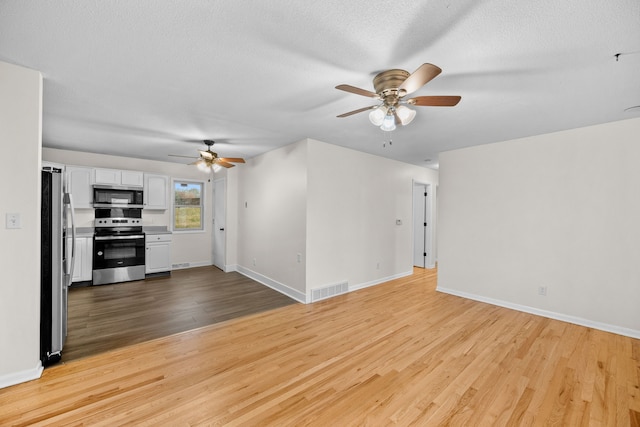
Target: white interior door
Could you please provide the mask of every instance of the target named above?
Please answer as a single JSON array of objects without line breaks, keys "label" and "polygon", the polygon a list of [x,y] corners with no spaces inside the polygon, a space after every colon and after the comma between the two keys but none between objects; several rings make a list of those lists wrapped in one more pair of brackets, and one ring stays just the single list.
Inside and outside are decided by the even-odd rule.
[{"label": "white interior door", "polygon": [[223,178],[213,182],[213,198],[214,202],[213,207],[213,229],[212,233],[213,247],[213,264],[225,272],[225,261],[226,255],[225,251],[226,233],[226,211],[225,207],[226,191],[226,180]]},{"label": "white interior door", "polygon": [[413,189],[413,232],[414,236],[413,261],[414,266],[424,268],[428,268],[432,266],[433,255],[431,253],[431,205],[430,184],[425,184],[415,183]]}]

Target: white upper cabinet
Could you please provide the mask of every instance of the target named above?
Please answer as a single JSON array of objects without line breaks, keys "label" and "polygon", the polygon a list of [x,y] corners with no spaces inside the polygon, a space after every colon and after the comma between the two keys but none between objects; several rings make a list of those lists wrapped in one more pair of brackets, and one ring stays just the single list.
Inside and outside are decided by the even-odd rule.
[{"label": "white upper cabinet", "polygon": [[94,180],[95,184],[116,185],[121,185],[121,171],[112,169],[94,169]]},{"label": "white upper cabinet", "polygon": [[144,176],[143,172],[126,170],[121,170],[121,185],[126,186],[143,187],[144,183]]},{"label": "white upper cabinet", "polygon": [[74,208],[92,208],[93,196],[93,190],[92,188],[94,175],[93,168],[77,166],[66,166],[66,191],[72,194]]},{"label": "white upper cabinet", "polygon": [[95,168],[94,183],[104,185],[120,185],[132,187],[143,187],[144,181],[143,176],[144,176],[143,172],[137,171],[97,168]]},{"label": "white upper cabinet", "polygon": [[144,208],[154,210],[166,210],[168,203],[169,177],[165,175],[149,174],[144,174]]}]

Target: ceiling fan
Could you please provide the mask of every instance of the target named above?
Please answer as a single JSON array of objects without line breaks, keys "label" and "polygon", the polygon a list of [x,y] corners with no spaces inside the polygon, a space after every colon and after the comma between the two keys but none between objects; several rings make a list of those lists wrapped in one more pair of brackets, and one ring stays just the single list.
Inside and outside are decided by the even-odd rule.
[{"label": "ceiling fan", "polygon": [[[216,143],[212,140],[203,140],[203,142],[207,147],[207,151],[198,150],[200,154],[199,159],[190,164],[194,164],[201,170],[207,172],[213,171],[216,172],[222,167],[229,168],[236,166],[232,163],[245,163],[245,159],[241,158],[219,157],[217,153],[211,151],[211,147]],[[192,158],[192,156],[168,155],[174,157],[183,157]]]},{"label": "ceiling fan", "polygon": [[384,131],[393,131],[397,125],[408,125],[414,118],[417,112],[407,106],[435,106],[440,107],[457,105],[461,98],[460,96],[418,96],[404,100],[405,96],[419,89],[442,72],[441,68],[429,63],[424,63],[412,74],[400,69],[391,69],[378,73],[373,80],[374,92],[344,84],[336,86],[337,89],[363,96],[374,98],[381,102],[375,105],[348,112],[337,116],[341,118],[369,110],[374,110],[369,113],[369,120]]}]

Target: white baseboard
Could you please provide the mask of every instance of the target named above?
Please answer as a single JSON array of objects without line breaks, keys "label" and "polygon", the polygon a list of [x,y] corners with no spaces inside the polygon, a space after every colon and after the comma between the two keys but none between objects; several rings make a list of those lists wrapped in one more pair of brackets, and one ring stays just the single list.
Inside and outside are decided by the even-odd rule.
[{"label": "white baseboard", "polygon": [[377,285],[386,282],[400,278],[412,275],[414,270],[408,270],[410,271],[400,273],[371,281],[353,285],[349,285],[349,292]]},{"label": "white baseboard", "polygon": [[477,295],[437,286],[436,290],[440,292],[473,300],[511,309],[574,324],[604,331],[637,339],[640,339],[640,331],[632,329],[609,324],[564,314],[540,309]]},{"label": "white baseboard", "polygon": [[35,368],[13,373],[7,374],[0,376],[0,389],[21,383],[33,380],[40,378],[43,371],[42,363],[41,364],[40,360]]},{"label": "white baseboard", "polygon": [[295,300],[302,303],[307,303],[307,297],[305,293],[298,291],[263,275],[240,265],[236,265],[234,270],[248,277],[285,295],[286,295]]},{"label": "white baseboard", "polygon": [[232,272],[238,272],[238,265],[236,264],[233,264],[229,265],[225,265],[223,270],[225,273]]},{"label": "white baseboard", "polygon": [[[263,275],[240,265],[229,265],[224,267],[230,271],[236,271],[250,278],[290,297],[299,302],[307,304],[311,302],[311,296],[287,286]],[[410,271],[400,273],[360,284],[349,285],[349,292],[373,286],[396,279],[412,275],[414,271],[410,270]]]}]

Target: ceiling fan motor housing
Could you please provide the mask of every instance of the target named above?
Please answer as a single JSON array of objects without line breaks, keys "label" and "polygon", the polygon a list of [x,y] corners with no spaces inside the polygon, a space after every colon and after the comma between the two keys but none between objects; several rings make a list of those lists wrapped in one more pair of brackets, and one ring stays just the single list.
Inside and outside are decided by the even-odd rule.
[{"label": "ceiling fan motor housing", "polygon": [[404,70],[398,69],[391,69],[380,73],[375,76],[373,82],[374,88],[377,94],[383,99],[386,106],[388,107],[397,105],[400,97],[404,96],[407,93],[398,89],[403,82],[409,77],[410,73]]}]

